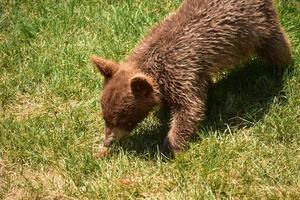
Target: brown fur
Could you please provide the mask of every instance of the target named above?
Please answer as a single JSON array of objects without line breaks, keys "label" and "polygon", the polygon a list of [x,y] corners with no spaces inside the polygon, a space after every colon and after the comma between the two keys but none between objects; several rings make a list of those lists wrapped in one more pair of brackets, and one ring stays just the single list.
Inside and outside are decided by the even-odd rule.
[{"label": "brown fur", "polygon": [[[167,104],[171,111],[171,126],[163,145],[163,152],[176,152],[182,149],[195,131],[198,124],[204,117],[206,95],[211,76],[216,72],[227,68],[231,68],[243,61],[247,60],[253,56],[258,55],[271,65],[285,65],[291,61],[291,52],[288,41],[283,30],[279,24],[279,21],[271,0],[186,0],[178,10],[156,26],[144,40],[136,47],[131,55],[122,63],[118,64],[95,57],[91,60],[96,64],[100,71],[105,77],[105,81],[101,103],[104,119],[108,130],[116,127],[129,132],[157,105]],[[111,141],[121,137],[115,137],[107,142],[107,147]],[[106,140],[111,132],[107,131]]]}]

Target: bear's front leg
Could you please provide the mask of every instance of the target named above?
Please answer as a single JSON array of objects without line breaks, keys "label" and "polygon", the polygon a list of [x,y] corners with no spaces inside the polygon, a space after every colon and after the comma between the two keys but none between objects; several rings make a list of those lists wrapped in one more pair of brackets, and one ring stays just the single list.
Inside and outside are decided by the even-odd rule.
[{"label": "bear's front leg", "polygon": [[191,137],[196,132],[198,123],[202,120],[204,116],[205,106],[204,101],[199,99],[195,100],[188,105],[182,105],[179,107],[175,107],[171,109],[171,127],[166,138],[165,139],[162,147],[161,152],[166,155],[179,152],[184,149]]}]

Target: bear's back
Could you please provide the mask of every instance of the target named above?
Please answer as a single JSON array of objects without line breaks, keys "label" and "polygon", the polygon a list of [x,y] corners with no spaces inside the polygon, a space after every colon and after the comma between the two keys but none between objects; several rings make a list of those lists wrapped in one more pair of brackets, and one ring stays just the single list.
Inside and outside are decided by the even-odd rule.
[{"label": "bear's back", "polygon": [[[133,54],[141,54],[146,59],[153,59],[144,55],[156,55],[152,50],[156,50],[161,60],[177,63],[184,60],[187,56],[187,54],[191,57],[198,57],[205,54],[207,56],[214,57],[214,55],[243,57],[255,48],[255,44],[259,41],[259,37],[267,37],[272,33],[272,29],[276,28],[277,18],[271,0],[186,0],[181,7],[153,29],[150,33],[140,44],[135,50]],[[209,58],[205,57],[201,62],[204,62]]]}]

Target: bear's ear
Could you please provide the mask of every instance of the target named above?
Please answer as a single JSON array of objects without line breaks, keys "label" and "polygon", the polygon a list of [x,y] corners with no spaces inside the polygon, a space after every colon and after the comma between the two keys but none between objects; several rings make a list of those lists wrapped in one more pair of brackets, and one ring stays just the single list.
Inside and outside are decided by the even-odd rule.
[{"label": "bear's ear", "polygon": [[140,98],[146,97],[148,96],[154,91],[153,86],[151,82],[146,76],[142,75],[137,75],[133,77],[130,82],[131,88],[132,91],[135,97]]},{"label": "bear's ear", "polygon": [[118,64],[112,61],[107,60],[100,58],[96,56],[92,56],[90,60],[91,60],[91,62],[95,64],[98,69],[105,78],[110,78],[117,72],[119,67]]}]

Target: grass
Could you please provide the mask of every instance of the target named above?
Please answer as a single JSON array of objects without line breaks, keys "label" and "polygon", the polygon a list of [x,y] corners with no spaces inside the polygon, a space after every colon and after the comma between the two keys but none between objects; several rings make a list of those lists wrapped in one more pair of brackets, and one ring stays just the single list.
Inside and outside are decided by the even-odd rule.
[{"label": "grass", "polygon": [[157,145],[161,143],[163,135],[158,133],[168,130],[166,124],[158,120],[155,112],[140,125],[132,136],[114,146],[114,151],[112,157],[99,160],[92,158],[102,138],[103,125],[98,99],[101,92],[102,79],[89,62],[90,55],[96,54],[111,59],[122,60],[151,27],[179,5],[180,1],[159,0],[147,1],[122,0],[88,1],[71,0],[61,1],[3,1],[0,8],[0,189],[0,199],[175,199],[300,199],[300,5],[298,0],[277,0],[277,6],[281,21],[287,31],[293,46],[294,65],[281,76],[274,76],[266,70],[260,60],[254,60],[245,66],[219,76],[209,95],[207,117],[200,127],[197,136],[191,143],[190,149],[171,160],[163,160],[157,153]]}]

